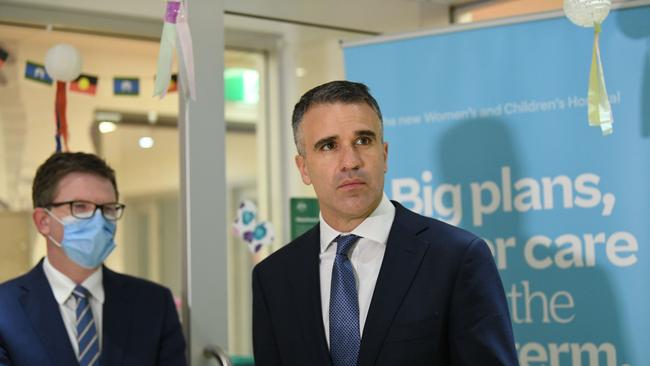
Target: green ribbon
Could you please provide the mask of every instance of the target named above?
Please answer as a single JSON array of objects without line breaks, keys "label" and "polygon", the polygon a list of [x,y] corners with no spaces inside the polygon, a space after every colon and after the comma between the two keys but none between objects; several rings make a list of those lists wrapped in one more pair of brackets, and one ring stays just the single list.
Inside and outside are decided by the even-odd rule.
[{"label": "green ribbon", "polygon": [[592,55],[592,62],[590,72],[588,95],[588,118],[590,126],[600,126],[603,136],[611,135],[613,131],[613,119],[612,112],[606,89],[599,48],[599,34],[601,31],[601,23],[594,23],[594,43]]},{"label": "green ribbon", "polygon": [[163,27],[160,43],[159,53],[157,63],[157,69],[154,87],[154,96],[164,97],[167,92],[171,78],[173,54],[176,44],[176,24],[171,22],[165,21]]}]

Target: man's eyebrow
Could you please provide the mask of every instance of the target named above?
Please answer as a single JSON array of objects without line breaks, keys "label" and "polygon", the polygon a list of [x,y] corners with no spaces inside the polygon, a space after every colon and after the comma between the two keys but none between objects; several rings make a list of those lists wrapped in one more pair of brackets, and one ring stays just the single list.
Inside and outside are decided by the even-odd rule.
[{"label": "man's eyebrow", "polygon": [[328,136],[326,137],[321,139],[317,141],[314,145],[314,150],[318,150],[319,149],[323,146],[327,144],[334,143],[338,138],[338,136]]},{"label": "man's eyebrow", "polygon": [[356,136],[360,136],[376,138],[377,136],[377,135],[374,131],[370,130],[357,130],[359,131],[355,131]]}]

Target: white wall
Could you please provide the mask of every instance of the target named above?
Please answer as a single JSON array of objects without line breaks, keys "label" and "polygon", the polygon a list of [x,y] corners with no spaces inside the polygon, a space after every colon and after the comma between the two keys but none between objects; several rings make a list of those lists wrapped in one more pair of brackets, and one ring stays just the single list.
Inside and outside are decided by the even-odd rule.
[{"label": "white wall", "polygon": [[0,212],[0,232],[3,233],[2,244],[2,256],[0,256],[0,283],[10,279],[24,272],[25,267],[30,266],[30,250],[29,229],[32,224],[31,219],[31,215],[25,212]]}]

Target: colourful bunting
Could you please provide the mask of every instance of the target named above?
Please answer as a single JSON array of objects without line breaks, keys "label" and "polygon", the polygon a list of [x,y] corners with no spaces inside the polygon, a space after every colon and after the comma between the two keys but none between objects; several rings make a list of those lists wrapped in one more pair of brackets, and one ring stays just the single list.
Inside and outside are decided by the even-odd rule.
[{"label": "colourful bunting", "polygon": [[[140,93],[140,81],[138,77],[113,77],[113,94],[117,96],[138,96]],[[100,76],[87,74],[80,74],[78,78],[71,82],[70,81],[69,90],[78,93],[94,96],[96,95]],[[25,68],[25,78],[50,85],[54,82],[47,72],[44,65],[29,61],[27,61]],[[175,73],[170,76],[170,81],[167,89],[167,93],[178,92],[179,85],[178,82],[178,73]],[[0,48],[0,69],[6,61],[9,55],[4,49]]]},{"label": "colourful bunting", "polygon": [[76,92],[91,95],[96,95],[98,81],[98,77],[86,74],[81,74],[77,79],[70,83],[69,90]]}]

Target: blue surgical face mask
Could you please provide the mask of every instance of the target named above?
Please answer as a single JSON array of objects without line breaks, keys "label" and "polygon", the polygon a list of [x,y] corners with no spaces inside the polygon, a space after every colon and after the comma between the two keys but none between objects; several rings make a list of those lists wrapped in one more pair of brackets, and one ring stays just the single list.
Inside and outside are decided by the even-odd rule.
[{"label": "blue surgical face mask", "polygon": [[60,219],[55,216],[48,210],[46,210],[50,216],[63,225],[64,229],[63,239],[60,243],[50,236],[48,236],[55,244],[63,249],[69,259],[81,266],[90,269],[98,268],[115,247],[114,236],[116,229],[116,223],[105,219],[101,213],[96,211],[91,219],[80,219],[70,216]]}]

